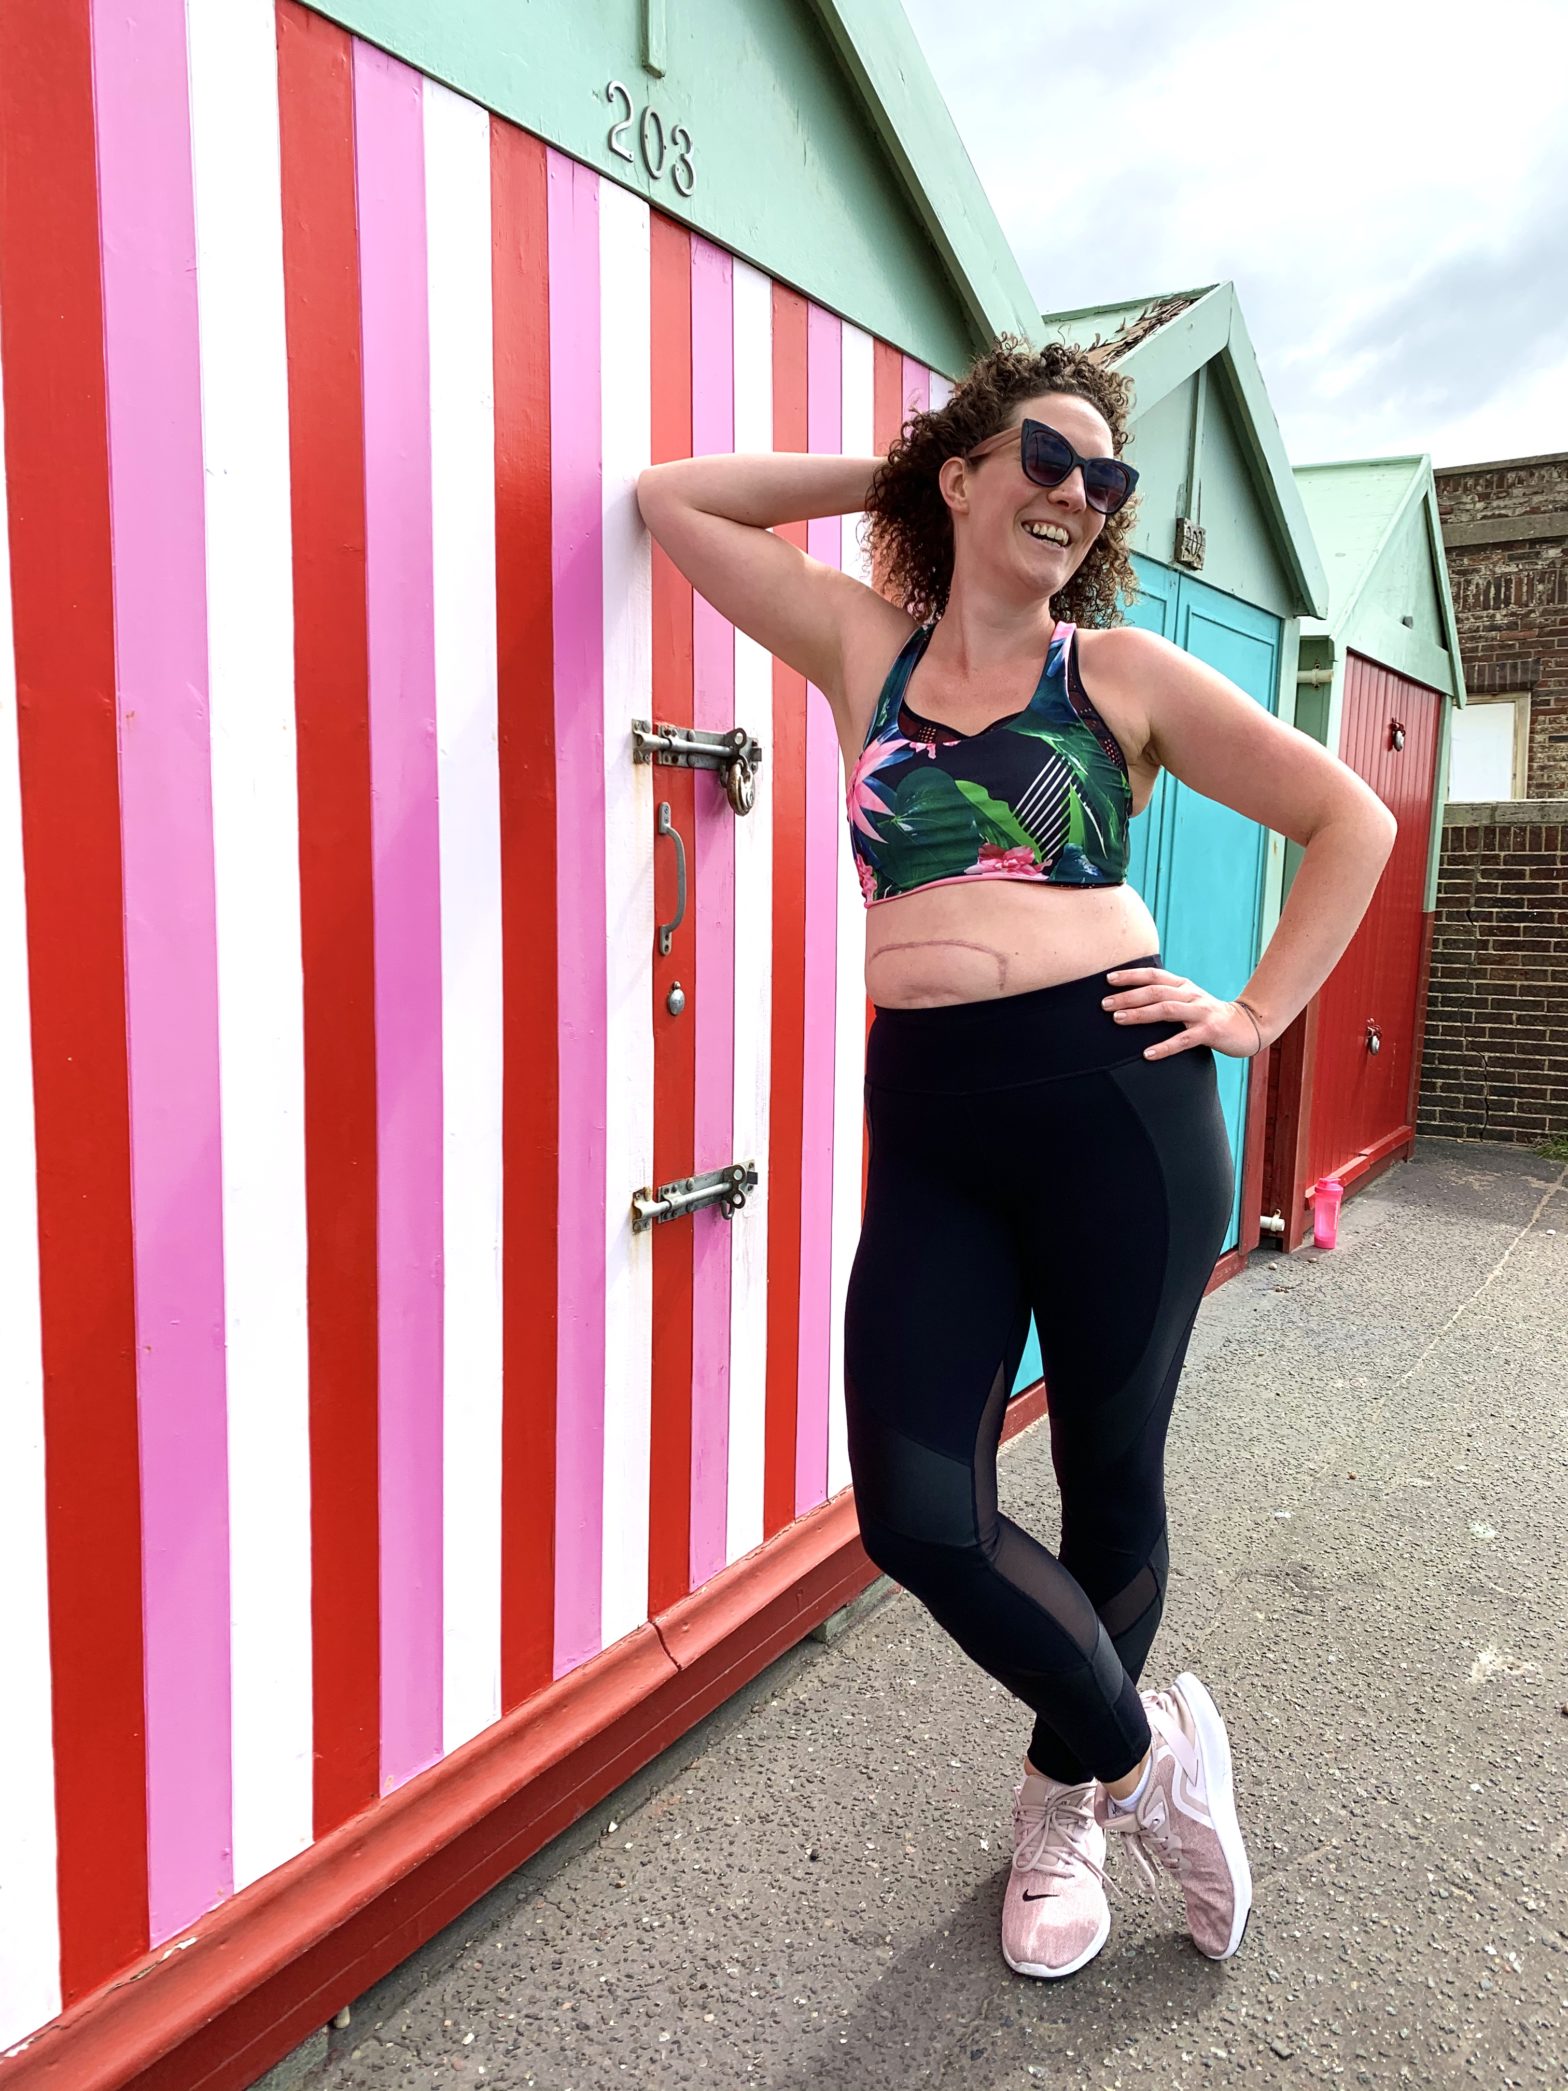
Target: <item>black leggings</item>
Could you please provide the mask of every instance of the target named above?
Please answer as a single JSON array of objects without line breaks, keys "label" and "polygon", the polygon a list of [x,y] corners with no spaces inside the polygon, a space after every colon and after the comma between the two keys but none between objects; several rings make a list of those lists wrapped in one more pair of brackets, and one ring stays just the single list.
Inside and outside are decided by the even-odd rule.
[{"label": "black leggings", "polygon": [[[967,1654],[1035,1712],[1030,1758],[1058,1780],[1119,1779],[1140,1761],[1151,1735],[1136,1686],[1160,1620],[1169,1567],[1162,1457],[1177,1382],[1200,1301],[1223,1244],[1233,1202],[1233,1158],[1207,1045],[1148,1061],[1143,1049],[1184,1029],[1174,1021],[1119,1023],[1099,1005],[1114,986],[1100,972],[1009,997],[917,1008],[877,1008],[868,1039],[865,1095],[871,1146],[863,1226],[847,1290],[844,1346],[848,1445],[860,1530],[870,1559],[918,1598]],[[1053,1463],[1062,1503],[1059,1557],[997,1511],[996,1455],[1005,1407],[1026,1345],[1031,1311],[1040,1335]],[[1126,963],[1160,966],[1159,954]]]}]

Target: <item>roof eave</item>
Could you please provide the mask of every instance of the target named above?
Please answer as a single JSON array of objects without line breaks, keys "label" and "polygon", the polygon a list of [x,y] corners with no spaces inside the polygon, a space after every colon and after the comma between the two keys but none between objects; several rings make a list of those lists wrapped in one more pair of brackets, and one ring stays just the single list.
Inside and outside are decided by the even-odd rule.
[{"label": "roof eave", "polygon": [[1227,281],[1215,286],[1158,331],[1135,344],[1115,365],[1134,380],[1137,413],[1146,412],[1206,363],[1218,363],[1235,392],[1255,479],[1275,522],[1279,546],[1298,599],[1298,613],[1323,617],[1329,597],[1327,578],[1232,284]]},{"label": "roof eave", "polygon": [[1068,322],[1101,316],[1113,310],[1134,310],[1151,308],[1171,299],[1184,299],[1196,302],[1218,286],[1205,284],[1178,291],[1157,293],[1123,300],[1110,307],[1098,302],[1076,308],[1063,309],[1041,316],[1059,325]]},{"label": "roof eave", "polygon": [[1254,446],[1254,463],[1260,482],[1275,511],[1277,526],[1288,566],[1300,594],[1301,613],[1321,616],[1330,598],[1327,577],[1278,424],[1232,284],[1226,285],[1231,307],[1231,323],[1222,362],[1244,404],[1243,426]]},{"label": "roof eave", "polygon": [[1426,523],[1439,599],[1441,621],[1447,649],[1453,668],[1453,698],[1458,705],[1463,706],[1468,702],[1456,612],[1452,597],[1446,551],[1442,535],[1442,519],[1435,486],[1435,476],[1430,456],[1426,454],[1422,458]]},{"label": "roof eave", "polygon": [[[980,349],[1008,330],[1035,344],[1040,336],[1040,313],[903,10],[879,0],[810,0],[826,37],[865,106],[888,159],[964,304]],[[931,199],[938,195],[944,200],[940,214]]]}]

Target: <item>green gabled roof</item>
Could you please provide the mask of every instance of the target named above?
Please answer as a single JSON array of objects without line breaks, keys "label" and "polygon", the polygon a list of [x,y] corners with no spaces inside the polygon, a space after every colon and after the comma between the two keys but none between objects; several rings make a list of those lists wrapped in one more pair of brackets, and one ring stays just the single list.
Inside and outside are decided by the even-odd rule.
[{"label": "green gabled roof", "polygon": [[1384,554],[1403,531],[1414,509],[1421,508],[1439,608],[1447,663],[1428,662],[1423,679],[1445,688],[1463,703],[1464,691],[1459,645],[1430,455],[1419,455],[1318,464],[1296,468],[1296,479],[1328,570],[1330,597],[1322,618],[1303,620],[1302,638],[1327,638],[1335,649],[1354,643],[1369,589]]},{"label": "green gabled roof", "polygon": [[878,133],[885,152],[969,313],[981,349],[990,346],[989,338],[1009,329],[1032,341],[1038,337],[1038,318],[1033,297],[902,7],[884,0],[810,0],[824,33],[856,89]]},{"label": "green gabled roof", "polygon": [[1148,411],[1206,364],[1216,366],[1226,381],[1263,507],[1273,522],[1279,553],[1305,607],[1320,615],[1327,607],[1328,582],[1232,283],[1223,283],[1041,316],[1044,336],[1092,349],[1134,382],[1134,418]]}]

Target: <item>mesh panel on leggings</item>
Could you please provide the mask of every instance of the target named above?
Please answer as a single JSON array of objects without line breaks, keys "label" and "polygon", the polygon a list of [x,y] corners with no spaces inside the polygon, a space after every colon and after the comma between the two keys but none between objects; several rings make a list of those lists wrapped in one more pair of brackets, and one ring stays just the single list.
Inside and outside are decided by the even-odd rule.
[{"label": "mesh panel on leggings", "polygon": [[1112,1637],[1119,1637],[1143,1618],[1151,1606],[1162,1600],[1168,1577],[1169,1559],[1167,1533],[1163,1528],[1150,1561],[1115,1597],[1100,1604],[1099,1613]]},{"label": "mesh panel on leggings", "polygon": [[[968,1463],[948,1456],[901,1431],[850,1389],[857,1508],[863,1540],[874,1561],[924,1600],[940,1619],[947,1610],[943,1595],[979,1580],[993,1590],[991,1622],[997,1651],[1009,1650],[1008,1667],[1043,1674],[1103,1661],[1104,1630],[1097,1612],[1053,1554],[997,1510],[995,1449],[1012,1377],[1005,1359],[996,1374],[979,1423],[977,1455]],[[993,1638],[982,1631],[958,1633],[963,1645]],[[1042,1616],[1056,1632],[1042,1634]]]}]

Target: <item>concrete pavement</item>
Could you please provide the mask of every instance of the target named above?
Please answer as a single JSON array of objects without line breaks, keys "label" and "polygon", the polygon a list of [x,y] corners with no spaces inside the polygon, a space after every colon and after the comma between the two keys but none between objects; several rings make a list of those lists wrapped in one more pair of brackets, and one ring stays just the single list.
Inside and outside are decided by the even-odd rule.
[{"label": "concrete pavement", "polygon": [[[277,2081],[357,2091],[491,2084],[517,2091],[603,2091],[612,2086],[762,2085],[786,2091],[1135,2086],[1483,2084],[1541,2091],[1568,2081],[1568,1164],[1497,1146],[1431,1139],[1346,1207],[1335,1252],[1260,1253],[1200,1311],[1167,1454],[1173,1582],[1146,1684],[1196,1668],[1226,1716],[1255,1885],[1255,1914],[1237,1957],[1211,1964],[1186,1939],[1176,1893],[1156,1904],[1121,1853],[1109,1944],[1078,1976],[1050,1983],[1012,1975],[997,1948],[1012,1782],[1030,1717],[895,1590],[831,1642],[805,1642],[403,1969]],[[1054,1547],[1060,1529],[1043,1422],[1003,1451],[1003,1505]]]}]

